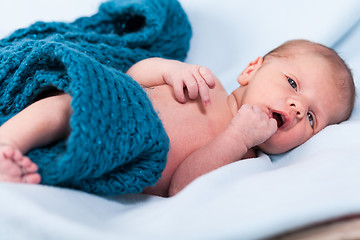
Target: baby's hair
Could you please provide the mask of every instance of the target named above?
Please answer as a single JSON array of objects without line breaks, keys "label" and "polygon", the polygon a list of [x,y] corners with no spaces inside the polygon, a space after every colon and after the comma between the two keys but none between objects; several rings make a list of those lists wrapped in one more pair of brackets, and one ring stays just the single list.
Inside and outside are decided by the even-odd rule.
[{"label": "baby's hair", "polygon": [[352,73],[350,69],[343,59],[338,55],[336,51],[330,48],[318,43],[313,42],[306,40],[291,40],[284,43],[271,51],[264,56],[264,63],[272,58],[287,58],[294,57],[299,54],[314,54],[323,58],[327,61],[331,68],[335,77],[335,82],[340,91],[341,97],[347,101],[346,108],[344,119],[340,121],[345,121],[350,117],[354,107],[355,102],[356,92]]}]

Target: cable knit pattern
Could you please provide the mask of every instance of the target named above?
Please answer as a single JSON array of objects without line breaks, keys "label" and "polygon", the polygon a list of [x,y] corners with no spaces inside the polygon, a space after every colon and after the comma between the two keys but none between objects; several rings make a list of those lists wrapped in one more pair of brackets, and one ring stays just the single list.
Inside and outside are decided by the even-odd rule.
[{"label": "cable knit pattern", "polygon": [[55,87],[69,93],[73,98],[71,105],[74,111],[70,121],[72,131],[69,138],[49,146],[32,150],[27,155],[38,165],[43,184],[55,185],[74,188],[99,194],[110,195],[134,192],[139,192],[145,187],[155,184],[165,166],[169,144],[169,139],[150,101],[140,85],[124,73],[131,65],[142,59],[155,56],[181,60],[185,58],[190,45],[191,29],[185,13],[178,2],[174,0],[117,0],[104,3],[100,6],[98,13],[90,17],[80,18],[71,23],[50,22],[50,23],[38,22],[27,28],[18,30],[8,37],[0,41],[0,98],[2,102],[0,109],[0,118],[1,124],[30,104],[44,89]]}]

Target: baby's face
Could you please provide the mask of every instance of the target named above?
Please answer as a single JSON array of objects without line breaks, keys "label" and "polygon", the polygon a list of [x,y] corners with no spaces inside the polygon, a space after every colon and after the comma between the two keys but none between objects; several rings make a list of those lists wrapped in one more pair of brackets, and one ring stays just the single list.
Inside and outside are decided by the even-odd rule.
[{"label": "baby's face", "polygon": [[272,154],[276,154],[285,152],[303,143],[328,125],[340,122],[345,114],[344,109],[344,101],[339,96],[339,91],[334,82],[330,67],[325,60],[319,57],[302,55],[291,58],[273,58],[263,63],[261,67],[253,73],[247,84],[242,104],[246,103],[256,105],[269,116],[277,120],[278,126],[277,132],[270,138],[258,147],[265,152]]}]

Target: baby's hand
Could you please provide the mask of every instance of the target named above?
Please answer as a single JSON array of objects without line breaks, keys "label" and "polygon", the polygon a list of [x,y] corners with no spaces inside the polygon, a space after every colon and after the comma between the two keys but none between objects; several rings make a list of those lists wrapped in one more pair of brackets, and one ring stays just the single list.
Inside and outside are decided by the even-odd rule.
[{"label": "baby's hand", "polygon": [[275,119],[269,117],[256,106],[244,104],[239,110],[232,120],[229,126],[230,129],[238,141],[243,141],[248,150],[249,149],[262,143],[268,139],[276,132],[277,128],[277,123]]},{"label": "baby's hand", "polygon": [[185,95],[186,89],[189,99],[196,99],[200,96],[203,103],[206,106],[210,104],[210,94],[209,89],[213,89],[215,86],[215,77],[209,69],[203,66],[189,64],[177,61],[169,61],[168,67],[166,65],[166,70],[163,74],[163,78],[165,82],[169,85],[173,87],[174,91],[175,97],[179,102],[184,103],[186,102],[186,97]]}]

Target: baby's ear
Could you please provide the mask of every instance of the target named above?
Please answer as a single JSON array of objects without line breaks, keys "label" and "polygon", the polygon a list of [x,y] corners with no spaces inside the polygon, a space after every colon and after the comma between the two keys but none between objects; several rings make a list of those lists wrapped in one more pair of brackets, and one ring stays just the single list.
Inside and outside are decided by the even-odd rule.
[{"label": "baby's ear", "polygon": [[260,68],[264,61],[262,57],[258,57],[253,61],[248,64],[248,65],[239,76],[238,75],[237,81],[243,86],[247,85],[250,80],[251,76]]}]

